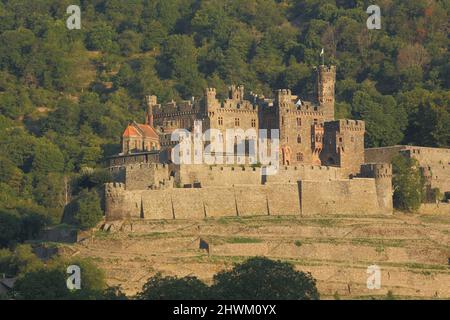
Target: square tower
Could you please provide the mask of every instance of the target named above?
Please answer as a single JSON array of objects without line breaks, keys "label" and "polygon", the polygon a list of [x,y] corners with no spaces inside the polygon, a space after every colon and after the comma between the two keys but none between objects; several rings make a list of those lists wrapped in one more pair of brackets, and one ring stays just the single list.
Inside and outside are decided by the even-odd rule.
[{"label": "square tower", "polygon": [[317,85],[318,101],[320,109],[323,113],[326,121],[330,121],[334,120],[335,112],[334,113],[335,101],[335,93],[336,71],[336,66],[329,66],[321,65],[318,69],[318,81]]}]

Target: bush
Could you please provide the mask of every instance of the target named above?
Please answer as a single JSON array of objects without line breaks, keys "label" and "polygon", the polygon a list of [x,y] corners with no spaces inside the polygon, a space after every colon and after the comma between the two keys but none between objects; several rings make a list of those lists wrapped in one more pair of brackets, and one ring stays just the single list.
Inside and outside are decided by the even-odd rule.
[{"label": "bush", "polygon": [[82,230],[86,230],[94,227],[102,220],[103,214],[100,204],[100,199],[98,195],[95,191],[87,191],[85,190],[80,193],[79,197],[75,200],[73,208],[74,212],[74,221],[78,228]]},{"label": "bush", "polygon": [[251,300],[314,300],[319,299],[319,295],[316,285],[316,281],[310,274],[294,270],[293,265],[285,262],[277,261],[273,261],[269,259],[260,257],[255,257],[235,266],[231,271],[223,271],[214,276],[214,285],[211,287],[214,298],[219,299],[242,300],[250,299]]},{"label": "bush", "polygon": [[137,298],[143,300],[198,300],[207,299],[208,295],[208,287],[202,282],[195,277],[186,277],[182,278],[172,277],[162,277],[162,275],[158,273],[154,277],[150,278],[144,286],[142,292],[138,294]]},{"label": "bush", "polygon": [[425,187],[424,179],[420,170],[417,160],[398,155],[392,159],[393,171],[393,183],[394,193],[393,197],[394,205],[396,208],[404,211],[413,212],[418,210],[422,202],[424,195],[424,185]]}]

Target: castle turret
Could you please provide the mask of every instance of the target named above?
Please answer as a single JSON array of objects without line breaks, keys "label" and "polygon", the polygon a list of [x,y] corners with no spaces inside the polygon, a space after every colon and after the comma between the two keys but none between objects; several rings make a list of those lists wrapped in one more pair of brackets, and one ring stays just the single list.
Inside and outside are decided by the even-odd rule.
[{"label": "castle turret", "polygon": [[393,213],[393,200],[392,177],[392,165],[387,163],[371,163],[369,164],[363,164],[361,167],[361,176],[367,178],[374,178],[375,180],[378,203],[381,211],[384,213]]},{"label": "castle turret", "polygon": [[323,111],[326,121],[330,121],[334,120],[335,94],[336,68],[335,66],[327,66],[321,65],[318,69],[318,83],[317,85],[318,101],[321,111]]},{"label": "castle turret", "polygon": [[145,124],[146,124],[152,127],[154,126],[153,106],[157,105],[157,97],[154,95],[150,95],[152,96],[147,96],[145,97],[146,101],[146,109]]},{"label": "castle turret", "polygon": [[244,87],[243,85],[235,86],[233,85],[229,87],[229,98],[236,101],[242,102],[244,99]]},{"label": "castle turret", "polygon": [[216,97],[216,89],[214,88],[206,88],[205,91],[204,101],[205,105],[205,113],[209,115],[211,117],[219,106],[219,102]]},{"label": "castle turret", "polygon": [[324,127],[324,131],[323,150],[320,154],[321,163],[324,165],[341,167],[343,173],[354,176],[358,175],[360,171],[360,166],[365,162],[364,153],[364,144],[365,122],[360,120],[337,120],[333,121],[325,122]]},{"label": "castle turret", "polygon": [[112,183],[105,183],[105,217],[107,221],[111,221],[125,219],[131,217],[130,209],[127,205],[125,189],[125,184],[116,182]]},{"label": "castle turret", "polygon": [[292,95],[291,90],[287,89],[278,89],[276,93],[276,104],[280,107],[285,104],[288,104],[292,102]]}]

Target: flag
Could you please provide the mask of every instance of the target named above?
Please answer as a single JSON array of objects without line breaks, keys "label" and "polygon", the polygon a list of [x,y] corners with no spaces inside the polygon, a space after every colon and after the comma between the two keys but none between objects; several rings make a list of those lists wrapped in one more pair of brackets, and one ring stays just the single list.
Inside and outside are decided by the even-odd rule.
[{"label": "flag", "polygon": [[325,55],[324,54],[324,48],[322,48],[320,55],[321,56]]}]

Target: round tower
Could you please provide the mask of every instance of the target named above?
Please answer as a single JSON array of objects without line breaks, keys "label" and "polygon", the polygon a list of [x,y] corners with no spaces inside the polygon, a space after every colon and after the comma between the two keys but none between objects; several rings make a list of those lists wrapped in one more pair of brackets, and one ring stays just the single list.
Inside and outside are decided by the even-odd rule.
[{"label": "round tower", "polygon": [[392,165],[388,163],[378,163],[373,165],[373,174],[375,179],[377,196],[379,205],[381,209],[385,211],[385,213],[393,213],[393,200],[392,177]]}]

